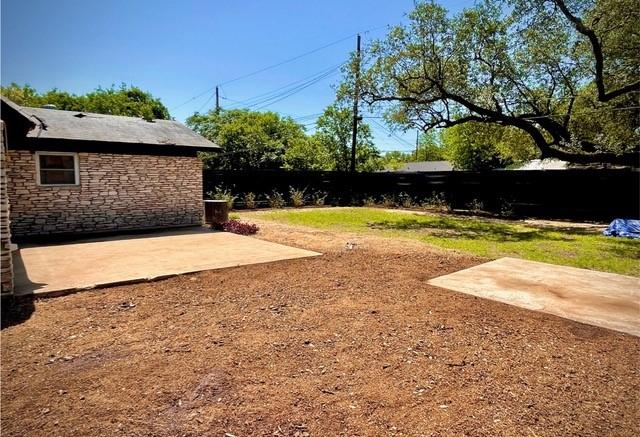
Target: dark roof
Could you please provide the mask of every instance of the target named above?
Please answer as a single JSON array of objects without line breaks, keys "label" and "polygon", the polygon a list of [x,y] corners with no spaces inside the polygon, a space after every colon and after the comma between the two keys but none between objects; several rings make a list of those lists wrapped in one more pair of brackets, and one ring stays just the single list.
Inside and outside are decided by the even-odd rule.
[{"label": "dark roof", "polygon": [[157,146],[172,146],[192,148],[200,150],[217,150],[221,148],[177,121],[171,120],[156,120],[148,121],[140,118],[83,112],[27,107],[18,106],[2,96],[2,101],[11,108],[30,120],[36,126],[26,133],[27,138],[50,140],[71,140],[113,143],[139,144]]},{"label": "dark roof", "polygon": [[453,171],[453,165],[448,161],[424,161],[420,162],[409,162],[404,164],[403,166],[396,170],[390,170],[396,172],[436,172]]}]

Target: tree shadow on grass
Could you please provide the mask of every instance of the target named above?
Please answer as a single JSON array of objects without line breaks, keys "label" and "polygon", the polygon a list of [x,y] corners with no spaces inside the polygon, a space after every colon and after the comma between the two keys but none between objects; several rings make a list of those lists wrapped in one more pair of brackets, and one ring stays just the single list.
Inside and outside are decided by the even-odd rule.
[{"label": "tree shadow on grass", "polygon": [[454,220],[439,217],[427,221],[410,218],[403,218],[396,220],[387,220],[367,223],[367,226],[372,229],[389,230],[400,230],[423,231],[435,237],[478,239],[500,242],[509,241],[513,242],[526,241],[573,241],[575,236],[594,233],[581,229],[561,230],[562,235],[558,236],[558,230],[546,228],[536,228],[528,227],[524,229],[503,223],[477,220]]}]

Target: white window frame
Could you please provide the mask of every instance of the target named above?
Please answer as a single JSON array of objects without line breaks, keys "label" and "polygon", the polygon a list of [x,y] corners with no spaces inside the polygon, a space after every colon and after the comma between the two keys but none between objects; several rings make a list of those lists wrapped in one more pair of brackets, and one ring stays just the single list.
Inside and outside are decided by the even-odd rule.
[{"label": "white window frame", "polygon": [[[38,151],[35,153],[36,169],[36,177],[37,185],[41,186],[50,187],[61,187],[78,186],[80,185],[79,174],[79,161],[78,154],[74,152],[58,152]],[[74,172],[75,182],[72,184],[52,184],[42,183],[41,179],[40,156],[73,156],[74,160]],[[50,169],[42,169],[45,170],[52,170]]]}]

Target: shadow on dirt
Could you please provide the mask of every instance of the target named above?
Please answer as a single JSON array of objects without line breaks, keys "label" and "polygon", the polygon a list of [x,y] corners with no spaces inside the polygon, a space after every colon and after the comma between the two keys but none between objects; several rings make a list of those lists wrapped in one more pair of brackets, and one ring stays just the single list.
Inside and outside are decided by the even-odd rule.
[{"label": "shadow on dirt", "polygon": [[4,330],[5,328],[20,324],[29,319],[35,310],[34,299],[32,296],[16,297],[3,297],[0,305],[1,319],[1,329]]}]

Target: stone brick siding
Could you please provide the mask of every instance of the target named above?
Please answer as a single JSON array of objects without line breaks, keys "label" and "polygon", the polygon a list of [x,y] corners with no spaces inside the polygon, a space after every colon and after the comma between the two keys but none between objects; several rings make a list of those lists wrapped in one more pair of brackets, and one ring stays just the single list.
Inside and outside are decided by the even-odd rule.
[{"label": "stone brick siding", "polygon": [[11,247],[11,241],[9,212],[10,210],[9,205],[7,188],[6,155],[5,126],[4,121],[0,120],[0,284],[1,294],[9,294],[13,292],[14,283],[13,280],[13,265]]},{"label": "stone brick siding", "polygon": [[79,153],[79,166],[80,184],[76,186],[39,186],[36,182],[36,154],[30,151],[10,150],[8,171],[11,212],[11,227],[13,236],[24,236],[76,232],[97,232],[154,227],[165,227],[202,224],[202,165],[198,157],[183,157],[115,154]]}]

